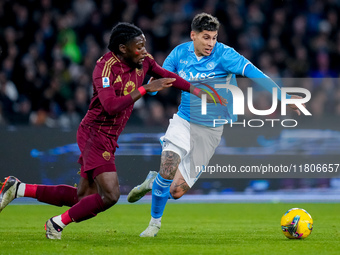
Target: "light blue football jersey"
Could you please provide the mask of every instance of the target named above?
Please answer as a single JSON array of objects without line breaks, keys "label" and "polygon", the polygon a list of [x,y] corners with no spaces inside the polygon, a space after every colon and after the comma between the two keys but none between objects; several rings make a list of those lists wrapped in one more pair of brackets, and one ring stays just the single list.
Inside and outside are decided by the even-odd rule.
[{"label": "light blue football jersey", "polygon": [[267,76],[255,67],[252,63],[237,52],[232,48],[222,43],[217,42],[211,54],[198,59],[194,52],[194,45],[192,41],[177,46],[167,57],[163,64],[164,68],[175,73],[195,86],[213,92],[213,91],[207,87],[211,87],[216,90],[218,94],[226,99],[228,103],[227,106],[223,106],[217,102],[217,104],[209,103],[206,105],[207,112],[206,116],[202,114],[202,100],[196,96],[184,91],[181,96],[181,103],[178,109],[178,115],[184,119],[190,122],[210,127],[214,125],[214,120],[219,119],[223,119],[235,122],[238,116],[233,114],[233,96],[230,90],[223,88],[216,88],[216,84],[227,84],[237,86],[236,75],[240,75],[245,76],[246,67],[253,71],[253,78],[265,78],[266,82],[261,82],[261,86],[271,92],[273,87],[279,88],[278,94],[280,97],[281,93],[280,88]]}]

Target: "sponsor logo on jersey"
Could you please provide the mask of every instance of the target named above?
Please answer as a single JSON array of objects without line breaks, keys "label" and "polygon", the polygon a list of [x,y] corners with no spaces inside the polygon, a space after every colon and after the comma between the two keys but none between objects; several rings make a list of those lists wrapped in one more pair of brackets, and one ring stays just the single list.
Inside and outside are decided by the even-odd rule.
[{"label": "sponsor logo on jersey", "polygon": [[122,82],[121,76],[119,75],[118,75],[114,83]]},{"label": "sponsor logo on jersey", "polygon": [[110,87],[110,82],[109,77],[102,77],[102,80],[103,88],[107,88]]},{"label": "sponsor logo on jersey", "polygon": [[125,86],[124,89],[124,90],[123,94],[126,95],[130,94],[131,92],[135,90],[136,87],[134,82],[130,81],[128,81]]},{"label": "sponsor logo on jersey", "polygon": [[179,73],[179,76],[184,79],[186,78],[186,74],[182,69]]},{"label": "sponsor logo on jersey", "polygon": [[210,73],[206,74],[208,73],[196,73],[195,75],[191,72],[189,72],[190,76],[190,79],[188,80],[193,81],[198,80],[202,80],[210,78],[214,78],[215,76],[215,72]]}]

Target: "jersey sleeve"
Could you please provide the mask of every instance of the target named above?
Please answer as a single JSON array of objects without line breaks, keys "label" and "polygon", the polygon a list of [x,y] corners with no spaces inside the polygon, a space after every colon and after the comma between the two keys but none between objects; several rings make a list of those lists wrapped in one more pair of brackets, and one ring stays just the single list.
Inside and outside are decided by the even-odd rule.
[{"label": "jersey sleeve", "polygon": [[167,57],[164,62],[162,66],[165,69],[171,72],[178,74],[177,66],[176,65],[177,61],[176,60],[176,47],[175,49],[171,51],[171,52]]},{"label": "jersey sleeve", "polygon": [[149,57],[149,63],[150,63],[149,67],[148,74],[156,78],[176,78],[176,80],[177,81],[173,82],[173,87],[186,91],[190,92],[190,83],[185,80],[173,72],[170,71],[158,65],[152,57]]},{"label": "jersey sleeve", "polygon": [[[271,78],[266,75],[260,70],[252,64],[250,63],[246,66],[245,70],[244,75],[245,76],[251,79],[265,89],[271,93],[272,93],[273,89],[273,88],[277,88],[277,95],[279,100],[281,100],[281,89]],[[287,99],[291,99],[291,95],[287,95]]]},{"label": "jersey sleeve", "polygon": [[111,115],[117,114],[126,108],[130,105],[134,103],[134,102],[130,94],[123,96],[119,97],[116,95],[113,83],[117,77],[111,70],[105,69],[105,65],[99,62],[95,68],[93,75],[93,81],[95,89],[98,93],[98,97],[102,106],[107,113]]},{"label": "jersey sleeve", "polygon": [[232,48],[227,48],[222,55],[222,64],[224,69],[229,73],[240,75],[244,76],[244,72],[247,65],[251,62],[237,52]]},{"label": "jersey sleeve", "polygon": [[[251,79],[265,89],[271,93],[273,88],[277,88],[277,93],[278,99],[281,99],[281,89],[271,78],[266,75],[256,67],[248,60],[237,52],[232,48],[227,48],[223,55],[223,66],[227,72],[247,77]],[[288,100],[292,96],[287,95]]]}]

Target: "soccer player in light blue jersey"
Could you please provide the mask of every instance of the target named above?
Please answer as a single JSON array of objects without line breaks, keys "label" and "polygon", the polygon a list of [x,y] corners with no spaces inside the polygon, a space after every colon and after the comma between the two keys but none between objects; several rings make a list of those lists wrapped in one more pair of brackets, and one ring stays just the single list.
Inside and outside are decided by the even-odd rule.
[{"label": "soccer player in light blue jersey", "polygon": [[[216,92],[228,101],[227,107],[220,104],[207,104],[207,115],[202,115],[201,99],[192,97],[188,92],[182,92],[181,103],[177,112],[171,120],[165,135],[161,138],[162,148],[161,163],[159,173],[151,171],[144,182],[133,189],[128,196],[128,202],[136,202],[152,189],[151,220],[148,227],[139,236],[144,237],[152,237],[156,236],[161,226],[161,218],[168,199],[179,199],[192,187],[199,177],[200,173],[195,176],[189,166],[207,166],[220,142],[223,130],[223,125],[214,125],[212,119],[223,119],[235,122],[237,116],[233,114],[233,100],[232,93],[228,90],[222,88]],[[195,16],[192,22],[190,36],[192,41],[178,46],[168,55],[162,67],[177,74],[199,88],[206,87],[214,88],[215,83],[222,83],[237,86],[235,75],[241,75],[252,79],[271,93],[276,87],[278,98],[281,98],[281,90],[279,86],[250,62],[232,48],[222,43],[217,42],[219,21],[214,17],[204,12]],[[294,105],[288,105],[294,110],[300,115],[298,108]],[[287,95],[287,98],[299,98],[301,97]]]}]

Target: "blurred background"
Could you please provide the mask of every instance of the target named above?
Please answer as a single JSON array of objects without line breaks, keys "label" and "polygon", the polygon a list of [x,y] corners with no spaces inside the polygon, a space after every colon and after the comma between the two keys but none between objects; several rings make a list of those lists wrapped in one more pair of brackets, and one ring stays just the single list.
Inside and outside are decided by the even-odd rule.
[{"label": "blurred background", "polygon": [[[330,163],[339,163],[339,156],[340,76],[340,0],[271,1],[267,0],[178,0],[174,1],[138,0],[73,0],[67,1],[45,0],[0,0],[0,99],[1,175],[16,174],[25,181],[50,183],[77,182],[76,172],[78,167],[75,162],[79,153],[74,145],[76,130],[88,107],[92,93],[92,72],[97,59],[106,52],[109,35],[113,26],[122,21],[134,23],[142,29],[147,39],[147,49],[160,65],[175,46],[189,40],[191,19],[198,13],[206,12],[216,16],[221,23],[218,40],[234,48],[282,86],[304,87],[312,93],[312,100],[306,105],[313,116],[297,118],[300,125],[287,135],[281,128],[263,128],[257,132],[244,128],[229,130],[221,147],[264,148],[276,142],[292,141],[287,160],[290,164],[289,155],[298,157],[306,163],[317,154],[329,156],[328,148],[332,148],[333,158],[324,161]],[[160,148],[158,138],[166,129],[168,121],[177,110],[180,99],[180,90],[167,89],[152,97],[147,95],[138,101],[121,140],[121,157],[117,157],[117,164],[120,169],[122,191],[126,193],[134,185],[140,182],[148,171],[158,169]],[[246,191],[313,189],[322,190],[339,189],[338,181],[324,178],[309,179],[251,180],[246,179],[232,180],[221,178],[214,180],[202,178],[191,192],[201,194]],[[257,109],[268,109],[271,96],[259,91],[253,101]],[[245,150],[222,150],[221,155],[242,155]],[[239,86],[244,90],[253,84],[247,79],[240,79]],[[305,148],[296,147],[302,143],[320,150],[311,152]],[[271,150],[266,157],[282,155],[282,150]],[[301,141],[300,129],[304,134],[312,132],[310,136]],[[248,112],[245,118],[255,118]],[[135,169],[141,166],[140,161],[145,163],[142,169]],[[248,138],[238,139],[232,137],[242,137],[246,134]],[[331,129],[334,133],[324,133]],[[289,111],[290,116],[296,117]]]}]

